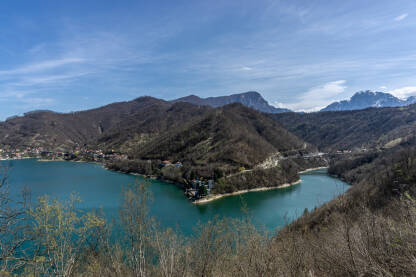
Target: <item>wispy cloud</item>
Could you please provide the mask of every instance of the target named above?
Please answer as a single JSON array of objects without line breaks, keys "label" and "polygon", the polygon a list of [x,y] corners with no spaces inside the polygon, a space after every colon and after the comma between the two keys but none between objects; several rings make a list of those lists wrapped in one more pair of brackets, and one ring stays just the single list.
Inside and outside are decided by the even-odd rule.
[{"label": "wispy cloud", "polygon": [[67,65],[80,63],[85,62],[85,59],[79,58],[64,58],[62,59],[58,59],[42,61],[24,65],[20,67],[7,70],[0,70],[0,76],[8,75],[12,75],[32,73],[38,73],[47,70],[56,69],[54,68],[62,67]]},{"label": "wispy cloud", "polygon": [[335,81],[329,82],[319,86],[314,87],[302,94],[297,98],[295,102],[289,103],[276,103],[276,106],[283,107],[287,107],[295,111],[301,111],[310,112],[317,111],[323,108],[332,102],[339,98],[339,97],[347,88],[345,80],[339,80]]},{"label": "wispy cloud", "polygon": [[84,58],[77,58],[69,57],[67,58],[49,59],[25,64],[19,67],[8,69],[0,70],[0,89],[1,93],[0,100],[21,105],[22,109],[33,109],[43,107],[48,107],[56,102],[51,96],[45,96],[46,91],[57,89],[57,87],[62,86],[66,83],[81,77],[88,73],[83,72],[81,68],[86,61]]},{"label": "wispy cloud", "polygon": [[395,21],[401,21],[408,17],[408,15],[409,14],[406,13],[402,14],[394,18]]},{"label": "wispy cloud", "polygon": [[[13,29],[14,44],[1,44],[0,55],[6,50],[10,52],[0,65],[0,100],[24,104],[32,98],[39,105],[54,105],[59,110],[78,109],[102,104],[121,99],[126,100],[146,93],[159,97],[170,99],[198,92],[201,96],[218,95],[254,90],[261,92],[270,102],[277,102],[296,110],[312,111],[324,106],[335,100],[346,98],[346,80],[352,80],[347,84],[350,90],[359,90],[384,84],[394,88],[405,80],[411,82],[414,78],[416,55],[413,39],[407,30],[416,25],[411,13],[415,4],[398,7],[396,3],[385,1],[371,5],[362,5],[357,1],[318,3],[283,0],[262,0],[257,2],[243,1],[238,4],[226,1],[213,6],[210,2],[194,1],[181,4],[168,4],[158,13],[148,12],[139,3],[136,7],[122,8],[115,13],[111,10],[98,11],[91,16],[64,16],[62,21],[51,19],[52,25],[42,25],[42,20],[32,22],[41,35],[26,32],[26,27],[19,32]],[[403,23],[391,24],[396,14],[396,21],[407,19]],[[15,49],[14,45],[23,45],[28,48]],[[90,101],[81,101],[88,96]],[[394,40],[383,39],[394,36]],[[161,8],[157,2],[154,7]]]},{"label": "wispy cloud", "polygon": [[[28,49],[27,55],[29,62],[9,68],[1,68],[0,73],[0,98],[1,102],[20,103],[22,108],[29,109],[32,103],[32,108],[47,107],[59,101],[60,95],[64,95],[75,86],[98,80],[117,82],[128,82],[128,71],[137,70],[138,65],[151,62],[151,55],[147,49],[136,48],[135,40],[125,38],[122,34],[99,31],[95,33],[91,32],[87,34],[78,31],[73,37],[69,33],[61,40],[51,44],[43,43]],[[163,59],[162,54],[152,60]],[[41,50],[42,55],[38,54]]]}]

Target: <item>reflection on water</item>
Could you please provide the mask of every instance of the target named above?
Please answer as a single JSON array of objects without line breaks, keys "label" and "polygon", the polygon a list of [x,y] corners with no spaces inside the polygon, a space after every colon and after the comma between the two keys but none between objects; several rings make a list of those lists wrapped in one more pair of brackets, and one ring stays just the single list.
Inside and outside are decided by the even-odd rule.
[{"label": "reflection on water", "polygon": [[[325,170],[319,170],[301,174],[302,183],[291,187],[273,190],[254,192],[226,197],[201,205],[193,205],[183,195],[183,191],[176,186],[155,180],[148,180],[154,199],[151,208],[151,214],[157,218],[164,226],[177,227],[189,234],[198,222],[205,222],[216,216],[237,217],[246,216],[241,208],[246,207],[255,224],[273,230],[302,214],[305,208],[310,210],[332,199],[346,190],[348,185],[337,179],[327,176]],[[9,182],[12,193],[17,194],[25,185],[32,191],[32,198],[47,194],[62,200],[68,198],[71,192],[77,192],[83,201],[81,207],[87,209],[101,208],[110,217],[117,214],[123,186],[144,180],[140,177],[109,171],[96,164],[65,162],[40,162],[30,159],[7,162],[11,169],[9,173]]]}]

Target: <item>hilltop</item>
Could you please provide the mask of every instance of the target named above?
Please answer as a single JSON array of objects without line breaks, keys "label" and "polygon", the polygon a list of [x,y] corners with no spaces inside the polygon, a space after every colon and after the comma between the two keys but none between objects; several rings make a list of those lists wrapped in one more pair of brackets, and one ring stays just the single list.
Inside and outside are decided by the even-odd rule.
[{"label": "hilltop", "polygon": [[14,148],[20,147],[41,146],[51,150],[58,149],[66,150],[71,149],[77,146],[92,144],[100,137],[124,124],[128,118],[134,117],[138,113],[155,108],[166,108],[171,105],[167,102],[162,100],[149,97],[142,97],[131,101],[114,103],[99,108],[83,111],[68,113],[59,113],[47,111],[40,111],[32,113],[27,113],[23,116],[10,119],[0,123],[0,145],[6,146]]}]

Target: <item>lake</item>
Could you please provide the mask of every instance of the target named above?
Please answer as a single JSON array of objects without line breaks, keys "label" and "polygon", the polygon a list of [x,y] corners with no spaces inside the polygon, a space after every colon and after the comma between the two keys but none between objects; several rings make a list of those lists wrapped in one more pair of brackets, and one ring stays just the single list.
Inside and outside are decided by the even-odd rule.
[{"label": "lake", "polygon": [[[154,200],[151,205],[150,212],[162,225],[180,229],[186,234],[190,234],[198,222],[206,222],[218,215],[235,218],[246,216],[241,207],[246,207],[253,219],[255,225],[264,227],[270,230],[274,230],[301,215],[306,208],[310,210],[327,202],[346,191],[348,185],[338,179],[328,176],[325,170],[316,170],[301,174],[301,183],[290,187],[273,190],[254,192],[226,197],[201,205],[194,205],[185,198],[182,190],[174,185],[155,180],[147,180],[153,195]],[[88,209],[102,208],[105,213],[110,217],[118,212],[122,190],[125,185],[132,184],[136,181],[143,181],[141,177],[105,170],[99,164],[68,162],[38,162],[35,158],[22,160],[5,161],[1,164],[10,166],[8,183],[10,187],[10,192],[15,195],[25,187],[29,188],[33,199],[46,194],[61,200],[68,199],[71,192],[77,192],[82,199],[81,208]]]}]

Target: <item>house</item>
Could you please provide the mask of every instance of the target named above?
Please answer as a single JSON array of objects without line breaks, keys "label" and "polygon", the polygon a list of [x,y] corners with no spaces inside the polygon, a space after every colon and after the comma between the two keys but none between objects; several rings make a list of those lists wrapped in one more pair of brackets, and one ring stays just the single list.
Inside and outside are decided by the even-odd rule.
[{"label": "house", "polygon": [[161,166],[163,167],[172,165],[172,163],[168,160],[164,160],[163,162],[162,160]]}]

